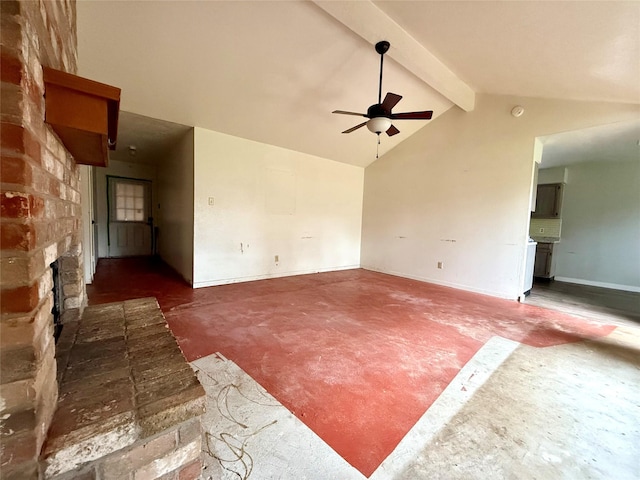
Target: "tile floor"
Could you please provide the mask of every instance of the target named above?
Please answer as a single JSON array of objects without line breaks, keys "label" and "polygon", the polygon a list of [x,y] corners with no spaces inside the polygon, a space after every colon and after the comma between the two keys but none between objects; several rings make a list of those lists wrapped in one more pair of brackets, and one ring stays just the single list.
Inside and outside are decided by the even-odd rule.
[{"label": "tile floor", "polygon": [[[101,260],[94,284],[87,288],[91,304],[155,295],[187,358],[197,370],[210,398],[209,463],[202,478],[300,479],[361,478],[490,478],[475,468],[482,464],[491,478],[539,478],[540,464],[549,465],[556,478],[573,478],[568,462],[580,466],[589,478],[601,478],[598,467],[617,464],[599,448],[598,435],[589,436],[594,454],[571,450],[572,432],[593,432],[610,422],[610,436],[620,439],[618,453],[640,447],[640,405],[632,399],[640,377],[638,328],[608,326],[562,313],[363,270],[356,270],[301,276],[192,290],[163,265],[147,260]],[[438,440],[462,414],[465,423],[476,422],[475,434],[450,432],[447,442]],[[609,387],[596,382],[580,383],[581,373],[573,370],[585,364],[598,373],[592,377],[609,379]],[[632,463],[619,462],[618,478],[634,478],[640,471]],[[567,419],[560,428],[549,424],[550,411]],[[528,461],[506,462],[510,455],[529,454]],[[591,355],[593,345],[609,345],[607,352]],[[576,347],[581,353],[571,358],[566,346]],[[493,380],[504,370],[508,376],[496,385]],[[602,364],[615,360],[604,376]],[[547,453],[562,446],[562,456]],[[460,448],[446,443],[455,436]],[[618,343],[623,328],[627,344]],[[514,366],[505,371],[502,362]],[[529,405],[524,413],[517,409]]]}]

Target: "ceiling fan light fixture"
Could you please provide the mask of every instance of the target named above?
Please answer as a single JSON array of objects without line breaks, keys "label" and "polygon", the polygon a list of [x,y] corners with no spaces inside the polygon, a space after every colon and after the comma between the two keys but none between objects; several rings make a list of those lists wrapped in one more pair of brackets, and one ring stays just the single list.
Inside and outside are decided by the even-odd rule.
[{"label": "ceiling fan light fixture", "polygon": [[384,55],[388,50],[390,46],[389,41],[382,41],[377,43],[375,47],[378,54],[380,54],[380,73],[378,89],[378,103],[371,105],[367,110],[367,114],[341,110],[335,110],[331,113],[364,117],[370,119],[341,132],[344,134],[349,134],[365,126],[372,132],[378,135],[378,145],[380,141],[380,134],[384,132],[391,137],[401,132],[392,124],[392,120],[431,120],[434,111],[420,111],[397,113],[391,111],[402,98],[402,96],[388,91],[383,101],[382,98],[382,85],[383,63]]},{"label": "ceiling fan light fixture", "polygon": [[369,119],[366,124],[368,129],[372,132],[378,134],[385,132],[390,128],[392,123],[390,118],[385,117],[377,117]]}]

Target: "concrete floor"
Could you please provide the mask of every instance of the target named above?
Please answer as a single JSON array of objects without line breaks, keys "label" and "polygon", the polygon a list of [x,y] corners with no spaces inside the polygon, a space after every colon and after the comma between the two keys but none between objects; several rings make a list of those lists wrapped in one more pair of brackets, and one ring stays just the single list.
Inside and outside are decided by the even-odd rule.
[{"label": "concrete floor", "polygon": [[[637,391],[639,362],[636,353],[640,345],[638,333],[617,330],[603,342],[581,342],[545,348],[534,348],[496,337],[485,344],[412,428],[396,448],[370,476],[370,480],[467,479],[637,479],[640,471],[636,454],[640,445],[640,416]],[[347,462],[230,360],[214,355],[192,362],[209,398],[207,414],[207,462],[202,479],[324,479],[365,480],[365,476]]]},{"label": "concrete floor", "polygon": [[208,393],[208,464],[202,478],[290,479],[553,478],[640,478],[640,466],[633,454],[640,449],[640,402],[637,387],[640,383],[640,329],[630,326],[614,328],[558,312],[361,270],[329,273],[191,290],[161,265],[132,261],[101,261],[94,285],[88,288],[91,303],[156,295],[173,331]]}]

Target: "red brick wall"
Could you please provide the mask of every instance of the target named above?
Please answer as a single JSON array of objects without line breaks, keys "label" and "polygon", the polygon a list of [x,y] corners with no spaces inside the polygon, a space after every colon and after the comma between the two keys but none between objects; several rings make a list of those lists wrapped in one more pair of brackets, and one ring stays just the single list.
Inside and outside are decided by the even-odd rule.
[{"label": "red brick wall", "polygon": [[56,369],[52,322],[52,279],[50,263],[62,256],[75,283],[67,288],[70,295],[64,300],[67,308],[80,308],[85,298],[81,259],[81,221],[78,167],[53,132],[44,122],[44,92],[42,65],[75,73],[77,58],[75,1],[63,0],[16,1],[1,0],[0,45],[1,89],[0,132],[1,159],[0,170],[0,381],[1,385],[0,414],[0,475],[3,479],[37,477],[37,459],[51,419],[57,397]]}]

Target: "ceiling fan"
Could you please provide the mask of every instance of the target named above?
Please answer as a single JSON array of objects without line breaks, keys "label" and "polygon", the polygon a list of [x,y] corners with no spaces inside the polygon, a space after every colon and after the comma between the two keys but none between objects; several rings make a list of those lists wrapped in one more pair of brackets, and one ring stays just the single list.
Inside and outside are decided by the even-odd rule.
[{"label": "ceiling fan", "polygon": [[388,41],[380,41],[375,46],[376,51],[380,56],[380,76],[378,98],[378,103],[369,107],[366,114],[340,110],[336,110],[331,113],[360,116],[370,119],[344,131],[341,133],[348,134],[366,125],[369,130],[379,136],[382,132],[386,132],[388,136],[392,136],[401,132],[392,124],[392,120],[428,120],[432,118],[433,111],[404,112],[405,113],[392,113],[392,109],[403,97],[388,91],[383,102],[381,98],[382,88],[383,62],[384,54],[389,50],[390,44]]}]

